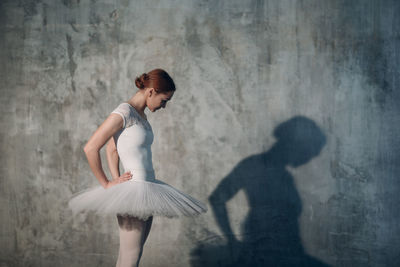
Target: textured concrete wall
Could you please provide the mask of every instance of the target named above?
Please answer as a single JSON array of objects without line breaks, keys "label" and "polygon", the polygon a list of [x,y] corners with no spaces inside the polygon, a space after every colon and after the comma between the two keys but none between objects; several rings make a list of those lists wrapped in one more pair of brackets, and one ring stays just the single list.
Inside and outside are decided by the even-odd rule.
[{"label": "textured concrete wall", "polygon": [[[1,168],[0,191],[0,266],[113,266],[116,262],[119,238],[116,218],[101,219],[93,215],[73,218],[65,203],[73,193],[98,183],[91,172],[82,149],[91,134],[118,104],[129,99],[135,91],[132,80],[137,75],[156,67],[165,68],[176,81],[177,91],[167,108],[147,115],[154,128],[153,160],[158,178],[208,203],[210,211],[201,217],[176,219],[156,218],[144,250],[141,266],[298,266],[301,260],[311,266],[398,266],[400,262],[399,164],[400,146],[399,86],[400,6],[398,1],[277,1],[169,1],[1,0],[0,7]],[[108,172],[103,150],[103,167]]]}]

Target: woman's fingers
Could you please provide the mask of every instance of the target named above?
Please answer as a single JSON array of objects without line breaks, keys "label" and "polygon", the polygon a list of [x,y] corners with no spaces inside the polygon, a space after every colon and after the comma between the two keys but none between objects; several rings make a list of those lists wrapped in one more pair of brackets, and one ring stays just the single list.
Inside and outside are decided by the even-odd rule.
[{"label": "woman's fingers", "polygon": [[124,173],[123,176],[131,176],[131,171],[128,171]]},{"label": "woman's fingers", "polygon": [[129,172],[125,172],[121,177],[120,175],[119,182],[123,182],[131,179],[132,175],[131,172],[127,171]]}]

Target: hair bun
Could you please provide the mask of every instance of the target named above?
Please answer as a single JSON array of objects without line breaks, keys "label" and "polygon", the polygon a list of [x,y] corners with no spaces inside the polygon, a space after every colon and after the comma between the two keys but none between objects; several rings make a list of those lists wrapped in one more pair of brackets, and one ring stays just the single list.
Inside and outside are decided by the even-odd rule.
[{"label": "hair bun", "polygon": [[149,79],[149,77],[147,73],[143,73],[140,77],[136,77],[135,81],[135,85],[140,89],[146,88],[145,87],[145,83],[144,81]]},{"label": "hair bun", "polygon": [[172,79],[166,71],[162,69],[154,69],[150,71],[143,73],[135,78],[135,83],[136,87],[140,90],[147,88],[154,88],[156,94],[159,93],[164,93],[176,90],[175,85]]}]

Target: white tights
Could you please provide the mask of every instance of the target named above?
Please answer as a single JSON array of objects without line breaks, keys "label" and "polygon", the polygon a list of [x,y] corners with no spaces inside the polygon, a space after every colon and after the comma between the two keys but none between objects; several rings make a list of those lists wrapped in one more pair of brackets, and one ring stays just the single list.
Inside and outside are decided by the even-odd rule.
[{"label": "white tights", "polygon": [[115,267],[138,267],[142,255],[143,249],[144,244],[150,231],[151,225],[154,217],[150,217],[145,221],[139,219],[131,216],[127,216],[117,215],[118,223],[119,225],[120,243],[118,259]]}]

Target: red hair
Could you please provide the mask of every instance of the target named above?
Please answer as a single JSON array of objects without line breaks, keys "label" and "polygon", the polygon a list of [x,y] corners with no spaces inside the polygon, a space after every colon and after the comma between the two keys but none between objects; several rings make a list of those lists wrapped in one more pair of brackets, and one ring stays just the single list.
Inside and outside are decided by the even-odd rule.
[{"label": "red hair", "polygon": [[157,93],[164,93],[176,90],[175,85],[172,79],[168,73],[165,70],[157,68],[159,69],[154,69],[146,73],[141,74],[140,76],[135,78],[135,85],[141,90],[145,88],[154,88]]}]

